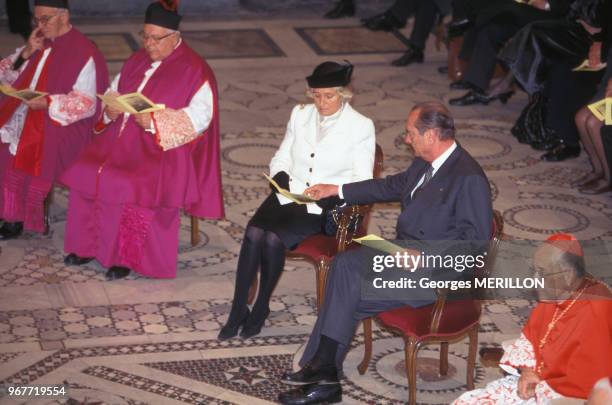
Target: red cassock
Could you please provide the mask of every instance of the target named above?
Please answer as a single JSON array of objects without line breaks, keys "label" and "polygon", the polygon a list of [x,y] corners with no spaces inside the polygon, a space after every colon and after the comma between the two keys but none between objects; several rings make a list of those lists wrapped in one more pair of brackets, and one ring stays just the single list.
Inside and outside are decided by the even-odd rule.
[{"label": "red cassock", "polygon": [[612,375],[612,295],[608,287],[603,284],[587,279],[588,284],[583,294],[555,324],[546,340],[544,345],[540,351],[540,340],[544,337],[556,311],[560,313],[570,304],[571,300],[558,304],[552,303],[540,303],[534,308],[524,329],[523,333],[532,344],[536,360],[543,366],[539,377],[546,381],[550,387],[560,394],[570,397],[587,398],[595,382],[604,377]]}]

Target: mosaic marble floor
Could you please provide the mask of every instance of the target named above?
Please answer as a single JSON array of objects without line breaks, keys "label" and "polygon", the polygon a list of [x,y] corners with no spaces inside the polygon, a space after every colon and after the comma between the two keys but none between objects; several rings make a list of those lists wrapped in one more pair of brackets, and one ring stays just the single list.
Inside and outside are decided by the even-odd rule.
[{"label": "mosaic marble floor", "polygon": [[[205,22],[190,20],[182,27],[190,44],[209,59],[219,78],[221,101],[223,176],[227,217],[220,221],[201,221],[201,244],[190,247],[188,218],[183,218],[177,279],[155,280],[134,276],[122,281],[105,282],[103,269],[95,262],[83,267],[66,267],[62,262],[67,191],[56,189],[51,210],[51,227],[49,235],[26,234],[23,239],[0,243],[0,384],[69,384],[70,399],[29,401],[33,403],[110,404],[252,404],[273,402],[282,388],[276,377],[293,365],[314,321],[314,273],[308,265],[289,262],[272,301],[272,313],[262,334],[254,339],[218,342],[215,338],[228,313],[238,250],[245,224],[269,190],[261,175],[281,140],[292,105],[306,101],[304,78],[318,62],[331,58],[348,59],[356,65],[354,79],[356,109],[375,120],[378,141],[385,153],[385,174],[397,173],[408,165],[412,157],[400,139],[407,110],[417,101],[449,99],[447,79],[434,71],[446,57],[430,44],[425,63],[407,69],[388,66],[402,48],[394,37],[383,33],[371,34],[359,27],[357,19],[334,21],[276,18]],[[541,239],[556,231],[574,232],[580,239],[608,239],[612,238],[612,201],[609,195],[581,196],[568,183],[590,170],[585,156],[557,164],[539,161],[539,154],[515,141],[508,132],[526,98],[517,94],[507,105],[454,109],[461,143],[481,162],[491,180],[495,208],[503,213],[507,237]],[[345,404],[400,404],[407,399],[402,340],[377,330],[373,360],[368,374],[361,376],[355,371],[363,350],[360,333],[345,363]],[[446,404],[465,390],[466,341],[451,345],[449,374],[443,378],[436,373],[438,347],[427,347],[419,353],[418,402],[425,404]],[[480,347],[498,346],[503,341],[516,336],[532,307],[530,301],[520,299],[487,303],[479,335]],[[119,20],[89,21],[78,26],[96,41],[109,60],[112,73],[137,45],[136,34],[141,27]],[[392,238],[399,208],[397,204],[381,204],[374,211],[370,231]],[[479,387],[499,375],[498,369],[477,363],[476,382]],[[19,44],[19,38],[2,34],[0,54],[5,54]],[[2,397],[0,403],[15,403]]]}]

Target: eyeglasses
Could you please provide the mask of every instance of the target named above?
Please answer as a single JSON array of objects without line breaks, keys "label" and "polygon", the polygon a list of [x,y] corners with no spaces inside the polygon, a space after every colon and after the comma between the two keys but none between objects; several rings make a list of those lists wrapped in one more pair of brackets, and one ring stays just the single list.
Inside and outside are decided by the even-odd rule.
[{"label": "eyeglasses", "polygon": [[31,21],[33,26],[44,25],[48,24],[51,19],[59,15],[59,13],[58,13],[51,15],[41,16],[40,18],[34,17],[33,17]]},{"label": "eyeglasses", "polygon": [[139,31],[139,36],[142,42],[151,41],[156,44],[161,42],[164,39],[178,33],[177,31],[174,31],[162,36],[147,35],[144,31]]}]

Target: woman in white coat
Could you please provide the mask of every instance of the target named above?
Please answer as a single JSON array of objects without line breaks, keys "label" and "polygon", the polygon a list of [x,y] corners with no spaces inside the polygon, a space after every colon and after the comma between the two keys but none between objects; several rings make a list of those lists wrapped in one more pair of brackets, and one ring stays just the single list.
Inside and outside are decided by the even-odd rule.
[{"label": "woman in white coat", "polygon": [[[284,139],[270,163],[270,173],[280,186],[298,194],[310,186],[318,183],[341,184],[372,178],[375,152],[375,130],[371,120],[354,110],[348,102],[352,94],[346,87],[350,82],[353,65],[324,62],[316,67],[311,75],[306,78],[309,87],[308,94],[313,100],[313,104],[296,106],[292,111]],[[317,204],[298,205],[272,192],[261,205],[247,226],[238,261],[235,289],[232,307],[226,325],[221,329],[218,338],[223,340],[236,336],[242,327],[241,336],[247,338],[259,333],[269,313],[269,300],[284,266],[286,249],[292,249],[305,238],[321,232],[323,219],[322,208]],[[247,305],[248,290],[259,268],[261,269],[259,293],[251,312]]]}]

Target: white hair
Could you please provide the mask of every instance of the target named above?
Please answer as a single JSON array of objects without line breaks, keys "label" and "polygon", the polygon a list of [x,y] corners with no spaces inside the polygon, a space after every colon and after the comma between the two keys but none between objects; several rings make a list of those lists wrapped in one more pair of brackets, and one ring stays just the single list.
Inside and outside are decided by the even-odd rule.
[{"label": "white hair", "polygon": [[[344,100],[342,101],[349,101],[353,96],[353,92],[347,87],[341,86],[337,86],[339,87],[334,87],[334,88],[339,96]],[[311,98],[313,98],[313,88],[308,88],[306,92],[307,96]]]}]

